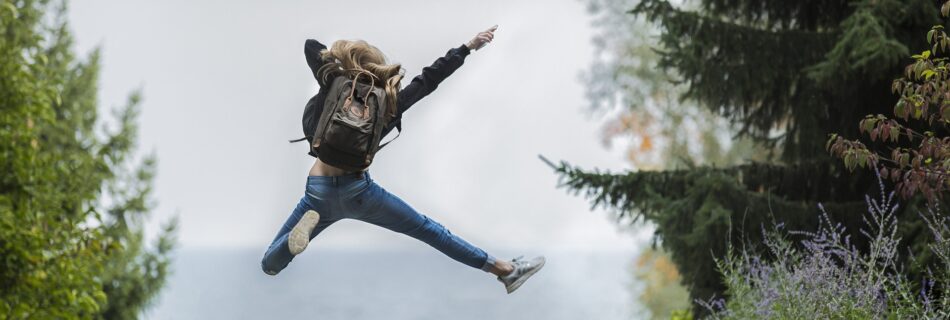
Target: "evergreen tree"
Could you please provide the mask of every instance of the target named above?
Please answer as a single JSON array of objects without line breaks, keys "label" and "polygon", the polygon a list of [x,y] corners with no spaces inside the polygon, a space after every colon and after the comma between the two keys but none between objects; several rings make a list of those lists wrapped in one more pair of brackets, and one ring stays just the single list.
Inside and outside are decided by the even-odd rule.
[{"label": "evergreen tree", "polygon": [[[557,168],[566,187],[589,197],[594,204],[614,208],[629,221],[644,219],[654,223],[661,245],[670,252],[693,298],[705,300],[721,293],[723,288],[714,259],[723,256],[729,246],[746,247],[760,243],[762,226],[776,223],[793,230],[810,230],[817,226],[816,205],[820,202],[841,223],[854,231],[860,228],[865,194],[873,193],[876,182],[872,172],[850,172],[824,149],[830,133],[859,138],[858,122],[868,114],[889,113],[897,99],[890,91],[892,80],[900,75],[911,52],[920,52],[929,47],[922,35],[940,21],[936,0],[865,0],[813,1],[755,0],[703,0],[691,2],[688,10],[664,0],[642,0],[628,12],[656,23],[660,29],[657,66],[668,71],[675,81],[687,87],[681,97],[729,120],[737,129],[736,138],[749,138],[772,153],[766,158],[726,167],[701,166],[665,171],[638,171],[619,174],[583,170],[562,162]],[[899,212],[904,243],[922,251],[926,241],[914,209]]]},{"label": "evergreen tree", "polygon": [[65,21],[65,6],[38,0],[2,1],[0,5],[0,173],[0,299],[0,319],[77,319],[82,318],[123,319],[136,318],[161,288],[167,276],[174,221],[166,225],[154,248],[145,248],[142,239],[142,223],[151,206],[150,193],[155,161],[153,156],[135,159],[136,122],[139,97],[134,93],[126,106],[118,110],[111,127],[105,126],[98,118],[97,86],[99,65],[98,51],[83,61],[76,58],[72,51],[72,40]]},{"label": "evergreen tree", "polygon": [[[583,75],[592,112],[615,114],[603,128],[603,143],[610,148],[626,148],[627,158],[633,167],[642,170],[679,169],[703,164],[720,166],[739,164],[746,159],[757,155],[750,139],[731,140],[729,135],[736,130],[724,119],[693,101],[677,99],[685,90],[685,86],[673,82],[669,74],[655,67],[660,55],[653,49],[658,43],[659,28],[640,17],[628,14],[630,3],[625,0],[587,0],[587,10],[592,17],[596,32],[592,41],[596,54],[588,70]],[[682,284],[682,278],[666,251],[656,247],[659,241],[638,256],[632,271],[638,285],[630,287],[639,301],[650,313],[650,319],[668,319],[689,309],[691,302],[688,291]]]}]

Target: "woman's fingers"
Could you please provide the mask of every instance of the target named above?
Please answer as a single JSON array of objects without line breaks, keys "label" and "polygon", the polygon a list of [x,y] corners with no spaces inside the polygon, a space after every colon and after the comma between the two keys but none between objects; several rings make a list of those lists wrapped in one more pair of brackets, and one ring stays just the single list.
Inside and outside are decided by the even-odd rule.
[{"label": "woman's fingers", "polygon": [[479,36],[483,35],[487,35],[490,39],[492,39],[494,35],[494,31],[496,31],[498,27],[498,25],[496,24],[488,29],[488,30],[481,32],[478,34]]},{"label": "woman's fingers", "polygon": [[496,25],[485,31],[478,33],[475,37],[470,43],[470,47],[477,49],[483,46],[488,43],[492,42],[494,38],[494,32],[499,27]]}]

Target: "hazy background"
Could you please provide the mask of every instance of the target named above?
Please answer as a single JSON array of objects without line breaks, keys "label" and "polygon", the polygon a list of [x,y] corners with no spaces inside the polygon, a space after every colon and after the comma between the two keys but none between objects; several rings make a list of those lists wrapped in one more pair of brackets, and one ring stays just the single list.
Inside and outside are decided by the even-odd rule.
[{"label": "hazy background", "polygon": [[[414,304],[448,302],[448,308],[479,310],[455,315],[476,318],[535,310],[552,309],[551,318],[621,318],[633,315],[628,265],[645,236],[622,231],[604,211],[590,211],[587,201],[556,188],[558,178],[537,158],[538,154],[590,168],[625,169],[623,152],[606,150],[599,142],[602,117],[589,113],[578,74],[589,66],[592,55],[590,19],[580,1],[472,1],[442,2],[412,0],[406,1],[86,1],[70,3],[69,16],[80,53],[102,47],[101,102],[110,107],[123,104],[129,92],[141,87],[144,94],[140,141],[143,149],[157,152],[159,163],[154,195],[157,205],[151,226],[179,214],[179,252],[173,279],[153,313],[153,318],[227,318],[222,310],[233,312],[230,317],[297,315],[301,308],[276,306],[293,300],[277,297],[293,290],[295,299],[323,302],[324,318],[379,318],[404,314],[406,318],[446,318],[440,311],[411,308],[402,313],[360,304],[343,306],[359,297],[410,296]],[[371,171],[379,184],[469,241],[502,258],[521,253],[550,255],[552,263],[519,293],[507,298],[495,280],[448,259],[414,239],[355,221],[343,221],[331,227],[280,277],[268,278],[259,271],[259,257],[303,193],[305,177],[313,159],[306,155],[306,143],[286,143],[302,136],[300,121],[304,103],[319,89],[304,61],[303,41],[310,37],[329,45],[333,40],[361,38],[375,45],[406,69],[405,84],[433,61],[495,23],[499,25],[494,42],[467,57],[465,64],[435,91],[405,114],[404,135],[378,155]],[[213,297],[221,306],[209,305],[201,297]],[[462,279],[458,286],[444,283],[450,279]],[[259,309],[241,301],[264,305]],[[362,287],[350,287],[358,278]]]}]

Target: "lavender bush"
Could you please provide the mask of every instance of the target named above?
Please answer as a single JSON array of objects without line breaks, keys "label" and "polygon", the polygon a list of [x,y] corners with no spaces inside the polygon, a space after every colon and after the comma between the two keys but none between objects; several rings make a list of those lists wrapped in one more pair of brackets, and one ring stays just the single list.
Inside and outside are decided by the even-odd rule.
[{"label": "lavender bush", "polygon": [[[771,259],[764,259],[748,252],[731,250],[726,259],[717,261],[727,287],[728,301],[722,298],[696,302],[710,310],[713,319],[950,319],[950,294],[946,294],[950,278],[950,221],[935,207],[921,215],[936,239],[929,248],[937,257],[937,266],[928,273],[928,280],[916,286],[908,280],[898,265],[900,239],[897,235],[897,220],[894,214],[898,206],[893,192],[887,193],[879,176],[880,197],[866,197],[868,211],[864,219],[865,225],[858,235],[869,238],[869,250],[860,251],[850,242],[851,236],[843,225],[833,222],[820,204],[821,223],[817,232],[785,231],[779,223],[766,232],[764,244]],[[793,238],[799,239],[799,245],[794,245]]]}]

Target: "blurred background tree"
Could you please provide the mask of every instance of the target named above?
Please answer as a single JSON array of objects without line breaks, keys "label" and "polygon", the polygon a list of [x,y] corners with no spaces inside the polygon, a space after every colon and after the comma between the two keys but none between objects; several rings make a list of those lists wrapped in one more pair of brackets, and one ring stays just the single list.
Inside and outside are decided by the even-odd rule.
[{"label": "blurred background tree", "polygon": [[744,138],[733,140],[734,128],[729,122],[691,100],[680,99],[686,89],[664,70],[656,67],[661,57],[655,49],[660,32],[656,25],[627,12],[634,4],[628,0],[587,0],[587,9],[594,19],[595,34],[593,40],[595,56],[589,70],[582,75],[591,112],[609,114],[613,119],[607,122],[603,131],[603,143],[609,147],[619,144],[627,149],[627,158],[635,168],[643,170],[688,168],[698,165],[732,165],[754,156],[759,157],[763,150],[756,150],[752,140]]},{"label": "blurred background tree", "polygon": [[637,258],[632,268],[636,286],[635,292],[639,303],[649,311],[651,319],[669,319],[676,313],[690,310],[691,303],[688,290],[681,284],[682,278],[677,268],[673,263],[668,253],[659,248],[645,248]]},{"label": "blurred background tree", "polygon": [[[858,122],[867,114],[886,113],[897,99],[890,92],[891,80],[903,72],[903,59],[928,47],[920,36],[940,21],[936,0],[845,0],[835,1],[705,0],[674,3],[662,0],[644,0],[630,3],[595,1],[592,6],[645,19],[653,24],[620,26],[607,33],[621,35],[597,39],[606,53],[614,55],[587,75],[594,108],[617,100],[623,109],[618,125],[606,131],[642,136],[663,132],[672,142],[657,144],[655,137],[632,139],[632,152],[646,154],[659,144],[670,162],[659,156],[654,163],[670,163],[674,166],[640,165],[630,172],[619,174],[583,170],[562,162],[557,168],[565,186],[592,199],[593,204],[614,208],[624,222],[636,222],[642,219],[654,223],[660,245],[670,253],[693,299],[706,299],[724,292],[713,258],[722,257],[729,246],[744,247],[761,243],[761,226],[775,222],[794,230],[811,230],[819,223],[813,211],[821,201],[836,220],[857,231],[865,208],[863,199],[877,185],[872,172],[852,174],[824,149],[829,133],[858,137]],[[904,243],[920,250],[928,241],[914,209],[899,212]],[[737,157],[717,158],[716,143]],[[690,132],[705,132],[727,138],[711,139]],[[678,161],[686,154],[705,161]],[[630,39],[646,39],[651,41],[624,43]],[[738,143],[731,145],[721,142],[730,138]],[[656,29],[656,41],[649,36]]]},{"label": "blurred background tree", "polygon": [[0,237],[0,319],[41,318],[73,319],[79,318],[126,319],[138,317],[163,286],[168,273],[175,221],[168,222],[158,236],[154,246],[144,246],[143,223],[151,207],[150,192],[156,164],[153,156],[135,157],[139,93],[133,93],[125,106],[116,110],[113,121],[101,121],[98,116],[97,86],[100,54],[93,51],[84,61],[75,57],[65,17],[65,4],[59,2],[2,0],[0,4],[0,129]]}]

